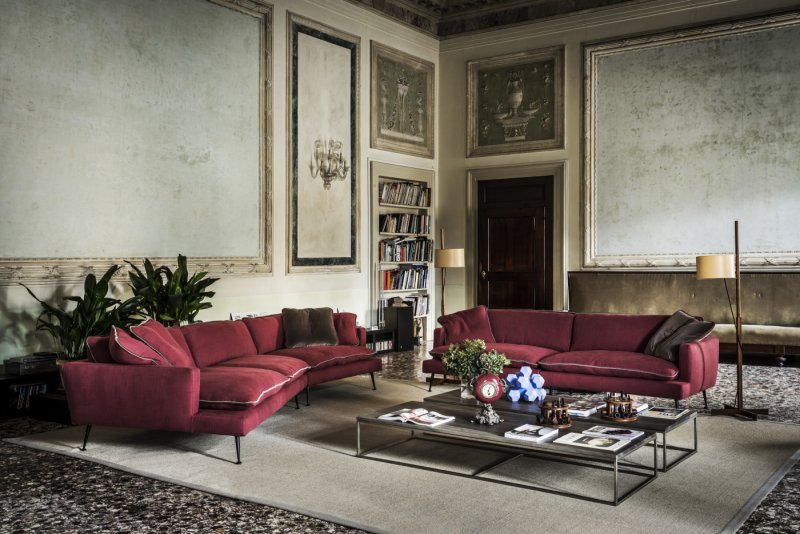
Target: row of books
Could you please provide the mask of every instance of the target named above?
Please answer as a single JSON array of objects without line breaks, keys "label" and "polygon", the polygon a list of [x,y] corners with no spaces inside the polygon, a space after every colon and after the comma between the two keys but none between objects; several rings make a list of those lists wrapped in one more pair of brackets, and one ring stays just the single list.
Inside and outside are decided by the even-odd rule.
[{"label": "row of books", "polygon": [[422,237],[417,238],[410,238],[390,240],[382,240],[379,244],[379,260],[385,262],[406,262],[410,261],[429,262],[433,260],[433,241]]},{"label": "row of books", "polygon": [[9,407],[21,410],[29,408],[30,404],[30,399],[32,395],[43,394],[47,392],[47,384],[41,383],[36,383],[34,384],[24,384],[14,385],[10,387],[11,391],[16,393],[16,400],[13,395],[9,395]]},{"label": "row of books", "polygon": [[381,182],[379,185],[379,203],[384,204],[407,205],[417,207],[430,207],[430,188],[415,183],[403,182]]},{"label": "row of books", "polygon": [[[646,403],[634,403],[633,408],[639,417],[645,417],[676,420],[690,411],[687,409],[680,409],[656,407],[651,407]],[[601,400],[579,400],[570,402],[568,412],[570,416],[577,417],[587,417],[599,411],[602,411],[606,406],[606,402]]]},{"label": "row of books", "polygon": [[384,214],[379,217],[380,232],[385,233],[403,233],[428,234],[430,230],[430,215],[402,214]]},{"label": "row of books", "polygon": [[381,270],[380,275],[382,290],[397,290],[426,289],[428,284],[428,270],[427,266],[416,266],[412,265],[406,266],[401,265],[397,269]]},{"label": "row of books", "polygon": [[366,348],[374,350],[377,352],[385,351],[393,349],[393,344],[392,340],[376,340],[378,341],[366,343]]},{"label": "row of books", "polygon": [[403,300],[413,307],[413,315],[416,317],[422,316],[428,314],[429,300],[429,295],[419,295],[415,296],[409,296]]}]

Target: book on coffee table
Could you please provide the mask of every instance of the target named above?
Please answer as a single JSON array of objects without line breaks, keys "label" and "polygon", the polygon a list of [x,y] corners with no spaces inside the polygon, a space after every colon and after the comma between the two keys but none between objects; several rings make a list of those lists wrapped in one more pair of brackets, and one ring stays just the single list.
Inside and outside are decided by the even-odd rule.
[{"label": "book on coffee table", "polygon": [[587,417],[595,413],[606,406],[606,401],[590,400],[577,400],[569,403],[568,413],[572,416],[583,417]]},{"label": "book on coffee table", "polygon": [[642,417],[650,417],[655,418],[675,420],[690,412],[690,409],[683,409],[667,408],[653,407],[639,414]]},{"label": "book on coffee table", "polygon": [[630,442],[628,440],[610,437],[606,437],[592,436],[579,433],[569,433],[556,439],[553,443],[576,446],[598,450],[615,451],[624,447]]},{"label": "book on coffee table", "polygon": [[402,409],[379,416],[379,419],[390,420],[402,422],[406,422],[427,427],[434,427],[454,420],[455,416],[447,416],[434,411],[429,411],[424,408],[415,408],[413,409]]},{"label": "book on coffee table", "polygon": [[531,441],[539,443],[553,438],[558,435],[558,430],[554,428],[539,426],[540,425],[525,424],[505,432],[504,435],[507,438]]},{"label": "book on coffee table", "polygon": [[583,431],[582,433],[590,436],[609,437],[628,440],[634,439],[644,434],[644,432],[627,428],[613,427],[598,425]]}]

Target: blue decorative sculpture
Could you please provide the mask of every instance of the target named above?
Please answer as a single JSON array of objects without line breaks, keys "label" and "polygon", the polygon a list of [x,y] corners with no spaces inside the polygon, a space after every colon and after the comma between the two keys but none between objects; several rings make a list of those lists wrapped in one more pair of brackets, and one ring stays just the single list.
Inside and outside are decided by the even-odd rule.
[{"label": "blue decorative sculpture", "polygon": [[507,399],[513,402],[517,402],[521,400],[539,403],[545,399],[546,393],[543,387],[544,383],[544,378],[538,374],[532,374],[532,369],[528,366],[523,366],[517,374],[508,374],[507,379],[508,386]]}]

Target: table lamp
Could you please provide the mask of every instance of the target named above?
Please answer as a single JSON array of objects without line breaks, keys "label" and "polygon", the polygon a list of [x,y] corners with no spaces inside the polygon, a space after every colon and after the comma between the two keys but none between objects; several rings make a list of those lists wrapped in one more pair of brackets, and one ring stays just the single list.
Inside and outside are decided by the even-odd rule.
[{"label": "table lamp", "polygon": [[442,270],[441,284],[442,288],[441,307],[441,316],[445,316],[445,298],[446,276],[446,269],[464,267],[465,263],[463,248],[457,248],[449,249],[445,248],[444,229],[440,229],[440,242],[441,248],[435,250],[434,259],[434,267]]}]

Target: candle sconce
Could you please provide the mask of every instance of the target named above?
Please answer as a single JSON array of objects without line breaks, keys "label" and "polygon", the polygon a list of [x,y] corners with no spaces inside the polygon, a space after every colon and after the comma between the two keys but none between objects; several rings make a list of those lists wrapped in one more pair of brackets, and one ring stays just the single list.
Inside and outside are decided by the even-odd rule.
[{"label": "candle sconce", "polygon": [[321,139],[317,139],[314,144],[314,151],[311,160],[310,167],[312,178],[321,177],[323,181],[323,187],[328,191],[331,187],[331,183],[335,180],[345,180],[350,169],[342,154],[342,142],[331,139],[325,141]]}]

